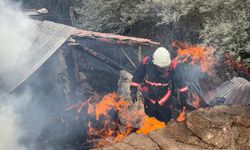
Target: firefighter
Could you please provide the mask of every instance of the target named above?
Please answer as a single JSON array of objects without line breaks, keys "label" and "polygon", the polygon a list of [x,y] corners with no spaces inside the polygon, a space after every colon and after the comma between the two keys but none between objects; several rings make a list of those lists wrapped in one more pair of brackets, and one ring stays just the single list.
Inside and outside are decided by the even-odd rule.
[{"label": "firefighter", "polygon": [[142,93],[144,104],[145,114],[150,117],[154,117],[160,121],[167,122],[171,119],[172,115],[171,109],[173,102],[174,89],[177,88],[180,101],[180,106],[183,107],[193,108],[192,106],[188,105],[186,100],[188,96],[188,87],[184,81],[183,81],[181,68],[175,61],[171,61],[170,54],[168,50],[164,47],[160,47],[156,49],[152,56],[148,56],[144,57],[143,61],[138,65],[133,74],[132,81],[130,85],[131,94],[131,98],[133,102],[137,101],[137,90],[139,89]]}]

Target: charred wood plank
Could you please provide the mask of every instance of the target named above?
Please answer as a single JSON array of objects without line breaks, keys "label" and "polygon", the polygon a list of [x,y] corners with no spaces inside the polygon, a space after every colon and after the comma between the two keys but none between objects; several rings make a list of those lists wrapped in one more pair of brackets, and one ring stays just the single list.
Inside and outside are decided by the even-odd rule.
[{"label": "charred wood plank", "polygon": [[106,56],[99,52],[94,51],[94,50],[89,48],[85,46],[79,45],[74,45],[75,48],[80,50],[91,55],[95,58],[102,61],[103,62],[111,66],[116,69],[121,70],[125,70],[131,73],[133,72],[129,69],[121,65],[117,62]]},{"label": "charred wood plank", "polygon": [[244,74],[248,76],[250,76],[250,70],[246,64],[241,60],[238,60],[237,55],[230,51],[225,51],[224,56],[226,60],[226,63],[231,66],[236,70],[243,73]]}]

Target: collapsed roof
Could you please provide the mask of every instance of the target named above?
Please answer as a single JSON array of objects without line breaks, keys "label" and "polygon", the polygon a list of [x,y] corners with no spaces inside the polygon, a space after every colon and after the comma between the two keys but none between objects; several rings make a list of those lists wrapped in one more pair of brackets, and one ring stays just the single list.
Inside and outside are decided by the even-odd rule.
[{"label": "collapsed roof", "polygon": [[76,31],[76,28],[71,27],[46,21],[42,22],[36,22],[38,25],[38,29],[34,35],[33,34],[32,44],[28,51],[29,55],[23,63],[18,63],[13,67],[8,69],[0,78],[0,93],[8,93],[12,91],[38,69],[56,50]]},{"label": "collapsed roof", "polygon": [[85,37],[111,43],[115,42],[117,44],[138,45],[147,46],[156,45],[160,45],[160,43],[152,41],[148,39],[139,38],[124,36],[117,35],[105,33],[101,33],[83,30],[78,29],[73,27],[48,21],[34,21],[38,24],[38,29],[34,35],[32,39],[32,44],[28,51],[30,52],[24,63],[17,64],[13,67],[8,69],[5,73],[0,76],[0,93],[10,93],[31,75],[48,59],[65,43],[68,38],[72,36],[77,37]]}]

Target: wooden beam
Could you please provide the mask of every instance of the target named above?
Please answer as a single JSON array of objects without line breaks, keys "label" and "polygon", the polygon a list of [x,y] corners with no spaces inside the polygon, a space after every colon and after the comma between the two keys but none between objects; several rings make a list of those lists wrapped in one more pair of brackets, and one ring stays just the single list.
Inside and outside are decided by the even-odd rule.
[{"label": "wooden beam", "polygon": [[83,30],[78,29],[73,35],[73,36],[84,37],[93,38],[101,41],[108,42],[116,42],[118,44],[138,45],[156,46],[158,46],[161,44],[158,42],[152,41],[149,39],[140,38],[125,36],[112,34],[110,33],[105,33],[95,32],[91,31]]}]

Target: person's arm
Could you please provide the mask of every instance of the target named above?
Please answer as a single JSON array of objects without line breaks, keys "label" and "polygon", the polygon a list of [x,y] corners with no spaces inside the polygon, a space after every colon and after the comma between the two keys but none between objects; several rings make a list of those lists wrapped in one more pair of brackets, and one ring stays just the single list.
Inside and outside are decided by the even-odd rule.
[{"label": "person's arm", "polygon": [[183,77],[183,73],[182,68],[181,66],[177,65],[174,71],[174,75],[173,76],[174,82],[177,87],[179,93],[180,99],[180,106],[182,107],[184,106],[188,108],[186,109],[193,109],[193,107],[187,104],[188,91],[189,91],[188,87]]},{"label": "person's arm", "polygon": [[147,58],[144,58],[144,59],[136,68],[133,74],[132,82],[130,84],[131,97],[133,101],[134,101],[138,100],[136,99],[136,95],[138,87],[143,81],[145,73],[145,62]]}]

